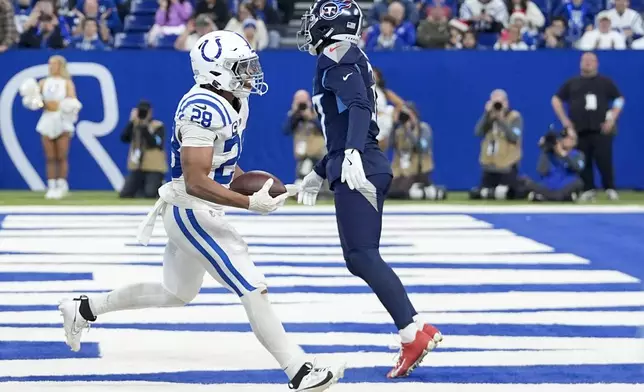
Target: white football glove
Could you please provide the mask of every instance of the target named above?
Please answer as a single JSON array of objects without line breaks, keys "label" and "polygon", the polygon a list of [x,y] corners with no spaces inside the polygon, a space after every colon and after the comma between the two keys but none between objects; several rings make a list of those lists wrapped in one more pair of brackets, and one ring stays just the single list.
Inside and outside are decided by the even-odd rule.
[{"label": "white football glove", "polygon": [[269,191],[274,182],[273,179],[268,179],[261,189],[249,197],[249,210],[255,212],[265,215],[276,210],[280,207],[284,205],[285,201],[290,194],[286,192],[273,198],[269,195]]},{"label": "white football glove", "polygon": [[298,196],[298,203],[306,205],[311,206],[315,205],[317,197],[323,183],[324,179],[321,177],[313,170],[307,175],[303,179],[300,185],[300,188]]},{"label": "white football glove", "polygon": [[366,188],[368,182],[363,167],[360,152],[356,149],[347,149],[345,152],[345,157],[342,165],[341,182],[346,182],[350,190]]}]

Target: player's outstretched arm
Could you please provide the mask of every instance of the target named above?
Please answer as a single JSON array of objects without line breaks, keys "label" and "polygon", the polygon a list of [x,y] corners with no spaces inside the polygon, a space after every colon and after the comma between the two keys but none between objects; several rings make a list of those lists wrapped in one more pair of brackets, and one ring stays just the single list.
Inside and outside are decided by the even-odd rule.
[{"label": "player's outstretched arm", "polygon": [[181,160],[186,188],[186,192],[190,195],[213,203],[245,209],[248,209],[250,205],[249,197],[232,191],[228,189],[209,178],[209,174],[212,166],[212,159],[214,151],[213,147],[190,147],[184,145],[181,150]]}]

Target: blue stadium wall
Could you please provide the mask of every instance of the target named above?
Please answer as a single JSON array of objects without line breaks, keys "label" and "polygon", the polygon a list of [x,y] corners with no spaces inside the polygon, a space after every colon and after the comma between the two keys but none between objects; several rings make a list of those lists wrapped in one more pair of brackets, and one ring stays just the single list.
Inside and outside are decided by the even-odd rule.
[{"label": "blue stadium wall", "polygon": [[[454,190],[464,190],[476,184],[479,178],[478,156],[479,140],[473,136],[473,127],[491,90],[502,87],[508,91],[512,106],[523,113],[525,123],[524,154],[520,171],[533,176],[538,150],[535,143],[555,119],[549,99],[565,79],[578,73],[579,51],[548,51],[521,53],[427,51],[423,52],[375,53],[371,55],[372,63],[383,70],[389,87],[406,99],[416,101],[424,120],[433,126],[435,138],[436,181]],[[84,103],[78,135],[73,139],[70,155],[70,184],[73,189],[112,189],[119,186],[125,173],[127,146],[119,141],[120,130],[127,124],[131,109],[142,97],[152,102],[157,118],[165,122],[170,131],[176,104],[192,83],[188,55],[183,53],[159,51],[126,51],[93,53],[63,52],[72,66],[79,99]],[[261,57],[270,91],[263,97],[252,97],[250,119],[241,164],[245,170],[260,169],[270,171],[288,182],[294,178],[291,140],[283,134],[282,127],[295,89],[311,89],[314,58],[298,52],[274,51],[262,53]],[[0,131],[3,142],[0,146],[0,189],[32,189],[42,187],[44,175],[44,158],[38,134],[34,130],[39,114],[23,108],[16,94],[21,76],[42,74],[51,51],[11,51],[0,56]],[[600,52],[600,70],[615,80],[627,100],[615,147],[617,183],[620,188],[644,188],[644,105],[644,52]]]}]

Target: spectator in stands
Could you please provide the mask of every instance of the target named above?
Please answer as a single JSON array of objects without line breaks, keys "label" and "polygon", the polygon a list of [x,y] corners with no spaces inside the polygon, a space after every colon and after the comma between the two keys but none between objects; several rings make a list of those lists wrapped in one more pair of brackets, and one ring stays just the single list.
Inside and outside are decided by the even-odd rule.
[{"label": "spectator in stands", "polygon": [[10,0],[0,0],[0,53],[4,52],[14,45],[18,39],[18,33],[16,30],[16,25],[14,19],[13,7]]},{"label": "spectator in stands", "polygon": [[497,42],[494,46],[494,50],[501,50],[505,51],[509,50],[514,51],[530,50],[531,49],[527,44],[522,38],[521,32],[519,27],[515,25],[511,25],[505,32],[505,34],[502,34]]},{"label": "spectator in stands", "polygon": [[585,164],[584,154],[575,148],[577,141],[577,136],[574,130],[564,130],[559,135],[551,131],[539,140],[539,145],[541,152],[537,166],[537,171],[541,177],[539,182],[528,180],[526,184],[529,192],[528,199],[532,201],[575,201],[583,187],[583,183],[580,174]]},{"label": "spectator in stands", "polygon": [[209,19],[214,22],[218,30],[223,30],[230,19],[230,16],[226,0],[199,0],[196,6],[195,11],[195,16],[204,15],[208,16]]},{"label": "spectator in stands", "polygon": [[466,0],[460,8],[460,19],[470,24],[473,29],[477,32],[492,33],[498,33],[508,24],[509,18],[507,9],[503,0]]},{"label": "spectator in stands", "polygon": [[444,187],[438,187],[433,184],[432,176],[434,165],[432,146],[433,142],[432,130],[428,123],[419,121],[414,103],[407,103],[398,118],[398,123],[392,135],[393,158],[392,165],[393,178],[388,197],[394,199],[415,199],[442,200],[447,196]]},{"label": "spectator in stands", "polygon": [[32,4],[30,0],[19,0],[14,3],[14,16],[16,27],[18,34],[22,34],[24,31],[24,26],[28,20],[30,15],[32,11]]},{"label": "spectator in stands", "polygon": [[42,14],[38,19],[37,24],[25,31],[20,37],[20,46],[26,48],[41,48],[63,49],[66,45],[65,38],[64,40],[58,20],[54,16],[47,14]]},{"label": "spectator in stands", "polygon": [[82,21],[82,27],[83,35],[78,37],[73,38],[69,46],[80,50],[105,50],[108,48],[106,46],[100,38],[98,34],[98,24],[96,20],[87,18]]},{"label": "spectator in stands", "polygon": [[624,34],[611,29],[611,20],[607,12],[603,11],[598,14],[597,16],[599,27],[595,29],[585,32],[578,43],[578,48],[585,51],[600,50],[609,50],[613,49],[620,50],[626,49],[626,40]]},{"label": "spectator in stands", "polygon": [[[389,6],[389,13],[385,16],[381,22],[370,27],[366,35],[366,42],[365,46],[367,50],[382,49],[394,49],[407,48],[416,44],[416,31],[414,25],[404,19],[404,15],[405,11],[404,7],[400,2],[394,1]],[[381,32],[381,25],[385,23],[384,32]],[[392,31],[388,31],[390,26],[393,26]],[[382,36],[382,43],[378,43]]]},{"label": "spectator in stands", "polygon": [[418,9],[411,0],[376,0],[370,10],[368,20],[370,25],[375,25],[379,23],[386,14],[390,14],[390,5],[393,3],[400,3],[403,7],[404,12],[403,13],[405,20],[410,22],[415,25],[419,19]]},{"label": "spectator in stands", "polygon": [[155,22],[148,35],[148,45],[155,46],[160,38],[165,35],[179,35],[185,30],[185,26],[192,14],[192,5],[190,0],[159,0],[159,8],[156,13],[155,18]]},{"label": "spectator in stands", "polygon": [[527,18],[525,14],[518,12],[514,12],[510,17],[510,25],[518,28],[520,32],[521,40],[531,49],[535,49],[536,45],[536,41],[537,35],[536,31],[528,27],[528,23]]},{"label": "spectator in stands", "polygon": [[616,30],[624,35],[628,43],[629,43],[644,36],[644,23],[640,14],[636,11],[628,7],[630,6],[629,0],[615,0],[615,8],[605,11],[610,20],[612,29]]},{"label": "spectator in stands", "polygon": [[480,185],[470,191],[470,197],[474,199],[504,199],[514,197],[518,182],[518,165],[521,159],[522,153],[521,145],[523,129],[523,122],[521,114],[509,106],[509,100],[505,91],[499,89],[492,92],[490,98],[486,103],[484,113],[475,126],[475,135],[482,138],[479,161],[483,172]]},{"label": "spectator in stands", "polygon": [[567,27],[567,20],[562,17],[557,17],[552,20],[551,26],[546,28],[539,45],[541,48],[554,49],[561,49],[568,48],[572,45],[567,39],[566,31]]},{"label": "spectator in stands", "polygon": [[418,2],[417,3],[417,8],[419,8],[419,20],[423,21],[422,20],[431,14],[433,8],[440,8],[445,14],[448,19],[450,19],[454,10],[445,0],[423,0]]},{"label": "spectator in stands", "polygon": [[136,108],[132,110],[129,123],[121,134],[121,141],[130,145],[127,165],[129,172],[120,194],[120,198],[133,198],[137,197],[152,198],[158,198],[158,189],[162,185],[164,176],[167,171],[166,154],[164,149],[165,131],[164,124],[157,120],[153,119],[151,105],[146,101],[140,101]]},{"label": "spectator in stands", "polygon": [[[231,18],[225,27],[225,30],[236,32],[241,35],[244,35],[244,23],[247,19],[254,20],[255,28],[254,39],[251,45],[255,50],[263,50],[269,45],[269,35],[266,26],[262,20],[257,20],[253,8],[247,3],[243,3],[239,5],[237,15]],[[251,28],[248,25],[247,28]]]},{"label": "spectator in stands", "polygon": [[431,7],[429,10],[429,14],[426,19],[422,20],[419,24],[417,32],[417,45],[422,48],[443,49],[446,47],[450,39],[450,35],[448,21],[448,15],[444,7]]},{"label": "spectator in stands", "polygon": [[[100,12],[99,2],[96,0],[85,0],[82,4],[83,8],[83,12],[82,13],[76,9],[75,12],[78,18],[75,25],[74,34],[75,36],[79,36],[83,35],[83,30],[84,20],[91,19],[98,22],[99,32],[100,37],[103,42],[110,42],[112,38],[112,30],[108,21],[113,19],[112,15],[114,15],[114,9],[106,7],[103,13]],[[120,25],[114,25],[119,29]]]},{"label": "spectator in stands", "polygon": [[465,50],[477,50],[481,49],[481,47],[478,43],[477,37],[475,32],[471,30],[469,30],[463,35],[462,44],[462,49]]},{"label": "spectator in stands", "polygon": [[565,19],[567,24],[567,40],[573,43],[580,39],[584,32],[591,29],[594,23],[594,19],[596,12],[585,0],[574,0],[567,2],[563,2],[553,13],[552,17],[561,17]]},{"label": "spectator in stands", "polygon": [[181,51],[190,51],[195,45],[199,38],[208,33],[217,30],[217,26],[212,21],[207,14],[200,14],[193,20],[188,21],[186,29],[176,40],[174,46],[175,49]]},{"label": "spectator in stands", "polygon": [[263,20],[266,25],[275,25],[280,24],[280,19],[278,14],[276,10],[272,7],[266,5],[266,0],[252,0],[252,6],[257,19]]},{"label": "spectator in stands", "polygon": [[545,17],[537,5],[533,2],[529,0],[505,0],[506,7],[508,11],[508,15],[512,15],[519,12],[525,16],[526,27],[534,33],[541,29],[545,24]]},{"label": "spectator in stands", "polygon": [[396,20],[387,14],[377,26],[373,26],[375,31],[379,33],[376,37],[374,34],[369,34],[364,48],[366,51],[383,50],[400,50],[409,48],[409,46],[396,34],[395,27]]},{"label": "spectator in stands", "polygon": [[281,40],[280,32],[270,27],[274,27],[280,23],[280,18],[276,10],[272,7],[266,5],[266,0],[253,0],[251,6],[257,19],[263,21],[264,25],[268,26],[269,42],[269,48],[278,48]]},{"label": "spectator in stands", "polygon": [[[40,0],[35,5],[27,21],[23,26],[24,31],[21,37],[29,30],[35,27],[35,33],[41,30],[37,27],[40,26],[41,18],[49,20],[60,34],[63,41],[63,45],[61,48],[67,45],[71,38],[71,33],[66,20],[63,16],[59,16],[55,7],[54,6],[54,2],[50,0]],[[38,40],[39,43],[44,41]]]},{"label": "spectator in stands", "polygon": [[449,41],[446,47],[448,49],[462,49],[462,42],[464,34],[469,30],[469,25],[460,21],[456,19],[452,19],[449,23],[449,30],[450,36]]},{"label": "spectator in stands", "polygon": [[[99,32],[104,42],[108,42],[111,38],[111,36],[121,31],[123,26],[114,0],[79,0],[76,4],[76,9],[74,10],[79,19],[75,25],[79,27],[84,18],[90,18],[99,21]],[[103,25],[106,24],[109,31],[109,37],[103,30]],[[79,35],[82,30],[78,30]],[[100,22],[105,20],[105,23]]]}]

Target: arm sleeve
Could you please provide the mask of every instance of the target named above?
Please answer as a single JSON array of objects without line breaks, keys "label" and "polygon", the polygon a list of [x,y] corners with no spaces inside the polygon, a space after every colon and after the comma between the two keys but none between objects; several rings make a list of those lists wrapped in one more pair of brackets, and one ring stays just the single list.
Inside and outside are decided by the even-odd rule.
[{"label": "arm sleeve", "polygon": [[132,139],[133,127],[133,123],[134,122],[130,121],[122,132],[120,138],[122,142],[126,143],[130,143]]},{"label": "arm sleeve", "polygon": [[523,123],[522,118],[519,114],[510,121],[510,122],[499,120],[497,122],[499,128],[504,134],[507,140],[512,143],[516,143],[520,138],[522,134],[523,127]]},{"label": "arm sleeve", "polygon": [[217,138],[217,134],[212,130],[201,127],[195,124],[186,124],[181,126],[179,130],[181,135],[182,147],[212,147],[214,142]]},{"label": "arm sleeve", "polygon": [[477,122],[476,126],[475,127],[475,136],[482,137],[489,129],[491,125],[491,123],[486,111],[480,118]]},{"label": "arm sleeve", "polygon": [[611,101],[621,97],[623,96],[615,84],[611,79],[607,79],[607,90],[608,96]]},{"label": "arm sleeve", "polygon": [[328,160],[328,155],[325,155],[321,160],[317,162],[313,169],[321,178],[326,179],[326,167]]},{"label": "arm sleeve", "polygon": [[570,96],[570,81],[567,81],[561,86],[555,95],[561,100],[561,101],[566,102],[569,100]]},{"label": "arm sleeve", "polygon": [[550,171],[550,163],[548,155],[544,152],[542,151],[539,156],[538,162],[537,165],[537,172],[542,176],[546,176]]},{"label": "arm sleeve", "polygon": [[358,67],[341,64],[328,69],[324,73],[322,81],[323,87],[335,94],[337,99],[346,107],[349,112],[349,121],[345,149],[356,149],[363,152],[366,142],[371,120],[371,112],[370,103],[367,92],[367,88]]},{"label": "arm sleeve", "polygon": [[[146,144],[152,148],[162,149],[163,145],[164,129],[164,125],[160,125],[152,132],[150,132],[149,129],[142,132],[143,137],[146,139]],[[153,127],[152,123],[149,127]]]}]

